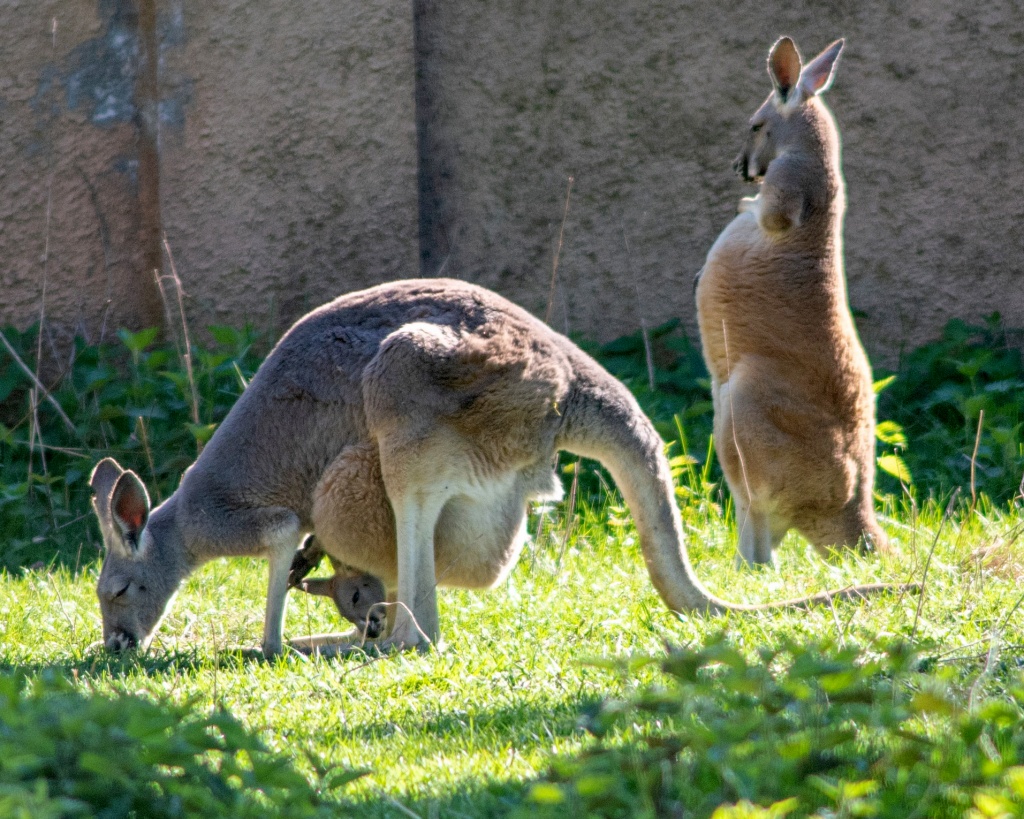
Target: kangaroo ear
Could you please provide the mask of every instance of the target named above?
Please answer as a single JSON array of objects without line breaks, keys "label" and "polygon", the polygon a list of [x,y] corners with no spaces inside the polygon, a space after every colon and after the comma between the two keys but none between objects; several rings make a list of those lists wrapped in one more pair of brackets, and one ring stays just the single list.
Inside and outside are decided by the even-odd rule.
[{"label": "kangaroo ear", "polygon": [[137,553],[140,545],[139,538],[148,520],[150,509],[150,499],[144,486],[135,473],[129,470],[123,472],[115,482],[110,499],[110,515],[130,552]]},{"label": "kangaroo ear", "polygon": [[328,597],[333,597],[333,578],[310,578],[302,581],[299,585],[300,589],[310,594]]},{"label": "kangaroo ear", "polygon": [[828,90],[833,80],[837,61],[844,44],[844,39],[839,39],[830,45],[809,63],[802,71],[799,82],[800,89],[806,96],[810,97]]},{"label": "kangaroo ear", "polygon": [[768,72],[771,78],[780,101],[785,104],[800,78],[801,70],[801,57],[792,39],[788,37],[782,37],[775,43],[770,51],[768,59]]},{"label": "kangaroo ear", "polygon": [[111,493],[116,482],[125,471],[113,458],[104,458],[95,467],[90,477],[90,485],[98,501],[103,504],[109,503]]}]

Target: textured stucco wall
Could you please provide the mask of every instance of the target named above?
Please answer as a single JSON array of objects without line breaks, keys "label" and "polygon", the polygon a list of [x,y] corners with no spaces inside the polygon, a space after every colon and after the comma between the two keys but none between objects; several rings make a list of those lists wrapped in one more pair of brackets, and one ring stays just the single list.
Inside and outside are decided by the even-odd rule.
[{"label": "textured stucco wall", "polygon": [[59,327],[93,333],[105,324],[158,322],[161,312],[148,278],[140,282],[139,272],[145,267],[143,210],[140,203],[139,138],[134,100],[139,49],[135,8],[110,2],[91,4],[52,0],[41,2],[8,2],[0,6],[0,202],[0,323],[30,324],[43,313]]},{"label": "textured stucco wall", "polygon": [[[164,320],[152,268],[170,269],[160,250],[164,233],[186,293],[186,308],[193,325],[251,320],[259,326],[284,326],[307,309],[349,289],[416,273],[418,266],[416,156],[412,11],[408,2],[353,0],[199,3],[186,0],[122,0],[15,2],[0,4],[0,298],[0,324],[28,325],[39,316],[45,270],[47,319],[95,339],[103,329],[157,324]],[[147,36],[152,38],[158,66],[156,88],[147,88]],[[48,264],[41,261],[48,240]]]},{"label": "textured stucco wall", "polygon": [[236,1],[213,3],[186,2],[182,8],[183,43],[168,51],[161,71],[165,97],[184,97],[183,120],[161,131],[161,210],[170,247],[197,322],[237,322],[247,317],[261,326],[285,326],[308,309],[348,290],[416,274],[418,253],[412,12],[407,2],[352,0],[305,0],[301,3]]},{"label": "textured stucco wall", "polygon": [[[846,242],[850,294],[867,347],[876,359],[893,360],[901,348],[934,337],[951,315],[974,319],[999,309],[1011,325],[1024,326],[1024,140],[1024,15],[1017,0],[965,5],[946,0],[820,4],[809,0],[608,2],[592,0],[331,0],[200,3],[189,0],[7,0],[0,12],[0,323],[28,324],[38,315],[45,271],[47,316],[91,333],[103,325],[150,323],[159,311],[149,284],[155,213],[173,251],[193,323],[254,321],[280,327],[308,308],[342,291],[417,272],[458,276],[484,283],[544,315],[569,176],[574,177],[551,323],[601,340],[679,315],[694,329],[691,280],[745,189],[729,170],[748,117],[769,90],[763,63],[771,41],[788,32],[809,56],[840,35],[848,41],[829,100],[843,134],[849,202]],[[142,99],[146,48],[135,18],[154,8],[160,98],[150,110]],[[159,125],[158,198],[151,201],[144,164],[147,127]]]},{"label": "textured stucco wall", "polygon": [[498,288],[537,312],[544,312],[568,176],[575,178],[559,272],[562,287],[552,323],[602,339],[681,315],[693,329],[692,277],[746,189],[730,172],[747,120],[771,87],[764,68],[768,46],[782,33],[791,34],[809,58],[839,35],[848,41],[829,100],[843,134],[848,200],[846,253],[851,304],[866,314],[858,322],[870,353],[891,361],[902,346],[933,338],[951,315],[973,319],[999,309],[1011,325],[1024,326],[1024,139],[1024,16],[1019,3],[1002,0],[973,6],[944,0],[823,4],[806,0],[632,3],[463,0],[425,3],[423,51],[431,82],[428,182],[436,210],[424,226],[426,263]]}]

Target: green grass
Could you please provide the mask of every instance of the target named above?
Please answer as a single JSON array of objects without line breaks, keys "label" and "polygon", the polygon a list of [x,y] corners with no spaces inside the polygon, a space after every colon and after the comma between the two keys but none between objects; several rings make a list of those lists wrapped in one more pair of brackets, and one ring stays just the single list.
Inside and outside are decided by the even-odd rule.
[{"label": "green grass", "polygon": [[[965,697],[999,696],[1008,679],[1017,675],[1021,560],[1014,549],[1024,523],[1015,512],[976,511],[942,523],[941,509],[933,505],[916,514],[903,508],[886,520],[895,548],[890,556],[824,562],[793,535],[782,545],[777,568],[755,571],[735,569],[733,535],[715,506],[704,501],[683,510],[697,572],[714,591],[736,601],[765,601],[870,580],[926,580],[923,603],[916,596],[886,597],[805,612],[773,612],[717,617],[677,617],[666,611],[648,581],[631,526],[619,508],[580,513],[563,554],[564,521],[550,512],[507,584],[486,594],[444,590],[440,598],[445,647],[425,655],[314,661],[295,656],[269,664],[237,650],[256,646],[261,629],[266,564],[248,560],[218,561],[197,572],[181,592],[148,654],[113,658],[91,646],[100,637],[100,617],[93,591],[98,565],[0,575],[0,670],[16,669],[32,676],[55,671],[89,694],[130,694],[161,702],[187,704],[203,713],[224,709],[315,781],[314,763],[368,771],[367,775],[328,795],[350,816],[501,816],[522,806],[531,784],[546,777],[554,761],[575,757],[598,741],[580,725],[606,699],[630,700],[651,684],[667,684],[657,664],[627,668],[601,661],[664,655],[666,645],[700,647],[723,631],[738,652],[753,658],[761,647],[829,640],[837,645],[880,646],[898,638],[913,644],[932,669],[952,669],[952,684]],[[320,598],[293,597],[286,628],[293,635],[339,627],[333,612]],[[637,716],[601,742],[626,745],[670,729],[671,724]]]},{"label": "green grass", "polygon": [[[1020,360],[993,322],[981,329],[952,324],[942,340],[910,356],[880,400],[880,417],[891,421],[881,452],[905,455],[916,482],[906,494],[890,476],[880,475],[882,521],[894,544],[891,555],[823,561],[795,534],[785,539],[774,568],[737,570],[731,513],[709,445],[710,412],[700,355],[672,324],[652,331],[653,390],[643,340],[638,334],[593,351],[634,390],[672,448],[684,525],[695,570],[714,593],[738,602],[772,601],[860,582],[914,580],[925,584],[924,596],[888,596],[801,612],[776,611],[714,617],[679,617],[666,610],[648,580],[628,514],[591,463],[580,470],[580,510],[534,510],[529,523],[534,537],[508,582],[488,593],[440,592],[444,646],[426,655],[310,660],[295,655],[270,664],[253,658],[262,628],[267,566],[249,559],[210,563],[186,583],[148,653],[114,657],[97,648],[101,620],[94,592],[100,557],[99,534],[88,510],[88,471],[99,456],[114,453],[164,498],[254,371],[267,344],[252,332],[213,327],[211,346],[194,348],[192,380],[182,371],[181,351],[144,331],[98,347],[78,343],[50,392],[69,422],[39,397],[13,359],[0,361],[0,816],[298,815],[405,816],[712,816],[822,816],[962,816],[1024,815],[1024,713],[1021,581],[1024,573],[1019,386],[1024,383]],[[287,625],[291,637],[341,627],[324,599],[293,595]],[[31,366],[37,338],[31,330],[6,336]],[[80,800],[78,793],[109,802],[103,814]],[[867,738],[828,739],[867,724]],[[947,519],[944,501],[955,486],[961,497]],[[153,802],[157,791],[165,812],[124,807]],[[805,754],[791,738],[811,737]],[[111,744],[109,759],[92,752]]]}]

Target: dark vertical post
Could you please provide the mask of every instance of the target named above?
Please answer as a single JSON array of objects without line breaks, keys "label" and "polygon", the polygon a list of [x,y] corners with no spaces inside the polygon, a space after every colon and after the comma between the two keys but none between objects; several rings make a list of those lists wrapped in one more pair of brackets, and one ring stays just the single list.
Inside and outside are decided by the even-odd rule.
[{"label": "dark vertical post", "polygon": [[135,90],[136,124],[138,131],[138,176],[139,236],[142,265],[139,275],[136,310],[137,319],[141,326],[163,326],[164,312],[159,290],[155,277],[162,269],[162,228],[159,191],[159,81],[158,72],[159,46],[157,30],[157,0],[138,0],[138,38],[139,48]]}]

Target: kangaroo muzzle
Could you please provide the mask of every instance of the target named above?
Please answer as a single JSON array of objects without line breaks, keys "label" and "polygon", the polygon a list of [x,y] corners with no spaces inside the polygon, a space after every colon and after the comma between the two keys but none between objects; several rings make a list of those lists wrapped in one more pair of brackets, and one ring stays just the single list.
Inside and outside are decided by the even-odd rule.
[{"label": "kangaroo muzzle", "polygon": [[113,653],[118,653],[138,647],[139,642],[138,637],[123,631],[115,631],[105,639],[104,645],[107,650]]},{"label": "kangaroo muzzle", "polygon": [[746,182],[755,182],[762,177],[767,171],[766,167],[765,169],[757,168],[752,173],[750,159],[746,153],[741,153],[735,160],[732,167],[735,173],[739,176]]}]

